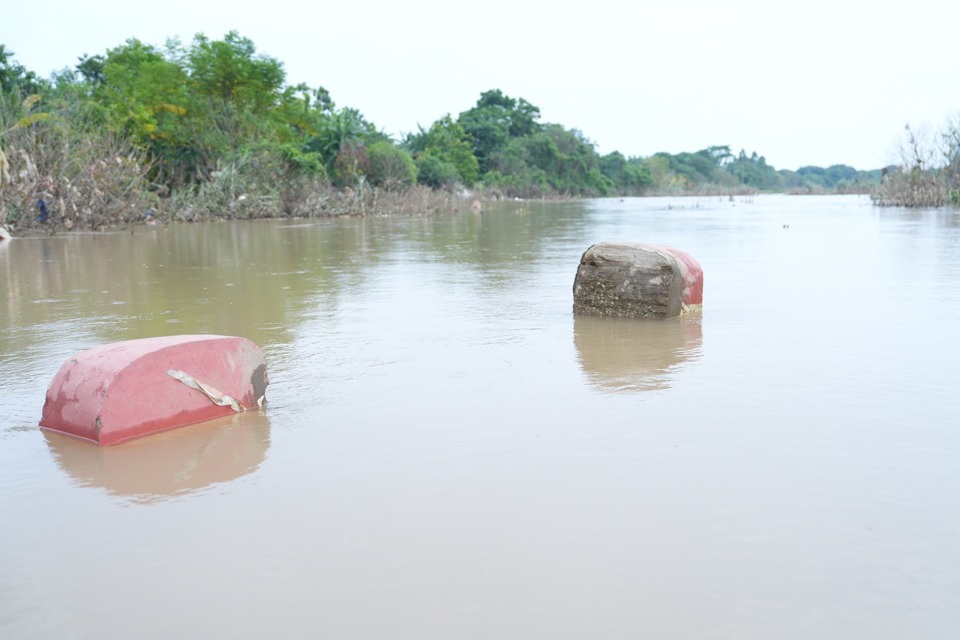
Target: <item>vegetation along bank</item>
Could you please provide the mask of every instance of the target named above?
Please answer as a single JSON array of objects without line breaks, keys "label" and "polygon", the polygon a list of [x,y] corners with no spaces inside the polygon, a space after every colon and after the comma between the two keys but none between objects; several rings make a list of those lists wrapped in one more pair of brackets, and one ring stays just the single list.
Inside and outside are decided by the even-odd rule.
[{"label": "vegetation along bank", "polygon": [[257,52],[252,41],[232,31],[219,41],[198,34],[188,46],[173,39],[160,48],[131,39],[101,55],[82,56],[76,65],[43,79],[16,62],[14,55],[0,43],[0,226],[16,231],[94,229],[126,224],[230,218],[431,212],[470,206],[475,198],[527,198],[778,192],[870,192],[886,204],[943,204],[956,199],[956,173],[940,158],[922,154],[916,139],[916,158],[906,154],[904,166],[864,172],[842,165],[777,171],[756,153],[733,153],[729,146],[712,146],[696,152],[628,158],[617,151],[601,156],[581,131],[541,121],[539,107],[495,89],[481,93],[476,105],[454,117],[450,114],[397,140],[380,130],[355,108],[337,106],[324,88],[287,84],[282,62]]}]

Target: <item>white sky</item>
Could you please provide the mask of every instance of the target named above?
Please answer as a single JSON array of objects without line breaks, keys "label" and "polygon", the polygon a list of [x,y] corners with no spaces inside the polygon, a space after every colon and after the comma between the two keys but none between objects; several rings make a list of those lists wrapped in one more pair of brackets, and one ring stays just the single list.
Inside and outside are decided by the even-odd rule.
[{"label": "white sky", "polygon": [[75,64],[80,54],[100,54],[132,37],[160,46],[173,35],[188,43],[198,31],[215,40],[234,28],[285,65],[288,82],[327,87],[337,105],[357,108],[380,128],[395,136],[472,107],[483,90],[499,88],[512,97],[523,97],[541,109],[542,120],[581,130],[603,154],[617,149],[627,156],[698,150],[714,144],[761,153],[777,169],[844,163],[860,169],[878,168],[897,160],[895,148],[906,123],[936,128],[960,109],[960,80],[955,28],[960,22],[960,3],[944,0],[801,1],[703,0],[534,2],[502,0],[464,3],[436,0],[340,0],[336,2],[166,0],[147,3],[134,0],[37,0],[10,2],[0,17],[0,41],[29,69],[41,75]]}]

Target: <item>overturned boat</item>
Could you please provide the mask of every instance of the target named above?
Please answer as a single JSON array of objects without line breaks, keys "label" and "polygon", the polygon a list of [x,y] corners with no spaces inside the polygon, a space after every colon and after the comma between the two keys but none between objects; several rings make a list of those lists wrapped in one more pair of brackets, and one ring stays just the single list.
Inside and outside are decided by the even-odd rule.
[{"label": "overturned boat", "polygon": [[69,358],[54,377],[47,391],[40,424],[41,428],[60,432],[105,446],[262,406],[268,382],[264,357],[258,346],[243,337],[208,335],[182,335],[134,340],[98,346]]}]

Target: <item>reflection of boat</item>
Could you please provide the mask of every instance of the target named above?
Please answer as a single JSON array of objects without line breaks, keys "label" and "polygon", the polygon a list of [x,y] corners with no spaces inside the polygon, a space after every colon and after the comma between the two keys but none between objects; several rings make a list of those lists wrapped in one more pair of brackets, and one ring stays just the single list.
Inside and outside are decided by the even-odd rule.
[{"label": "reflection of boat", "polygon": [[100,447],[79,439],[56,432],[43,430],[43,434],[57,464],[81,486],[101,487],[115,495],[131,497],[137,502],[155,502],[169,497],[193,492],[217,483],[229,482],[252,472],[263,462],[270,444],[268,419],[263,412],[253,411],[215,419],[188,427],[165,432],[110,447]]},{"label": "reflection of boat", "polygon": [[588,316],[574,316],[574,340],[582,369],[594,385],[605,388],[631,390],[652,390],[669,388],[678,368],[699,358],[702,342],[702,314],[695,313],[667,320],[654,319],[612,318]]}]

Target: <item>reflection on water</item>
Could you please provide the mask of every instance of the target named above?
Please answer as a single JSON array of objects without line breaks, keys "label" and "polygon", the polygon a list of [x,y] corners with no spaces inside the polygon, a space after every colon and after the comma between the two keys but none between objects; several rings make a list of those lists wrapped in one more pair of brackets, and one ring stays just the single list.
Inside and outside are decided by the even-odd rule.
[{"label": "reflection on water", "polygon": [[[531,207],[491,206],[490,213],[410,218],[354,218],[305,224],[286,221],[250,221],[135,229],[132,233],[82,233],[22,238],[0,244],[0,354],[49,345],[53,330],[70,332],[67,338],[84,349],[105,342],[175,334],[208,333],[245,336],[260,345],[291,342],[293,327],[315,310],[334,312],[349,293],[363,288],[382,273],[384,265],[404,262],[462,264],[474,272],[482,286],[497,285],[524,272],[517,265],[534,261],[558,238],[582,225],[583,207],[578,203],[561,203],[544,215],[535,215]],[[70,327],[54,327],[65,320]]]},{"label": "reflection on water", "polygon": [[676,373],[686,365],[696,362],[700,357],[702,341],[702,314],[696,313],[665,320],[653,319],[611,318],[588,316],[576,316],[574,322],[574,340],[581,368],[593,385],[599,388],[635,391],[661,390],[671,387]]},{"label": "reflection on water", "polygon": [[56,432],[42,431],[50,451],[58,466],[80,486],[105,488],[112,495],[123,497],[137,503],[150,503],[195,492],[219,483],[230,482],[253,472],[263,463],[270,445],[270,424],[264,412],[256,411],[229,416],[139,439],[116,446],[103,447]]}]

